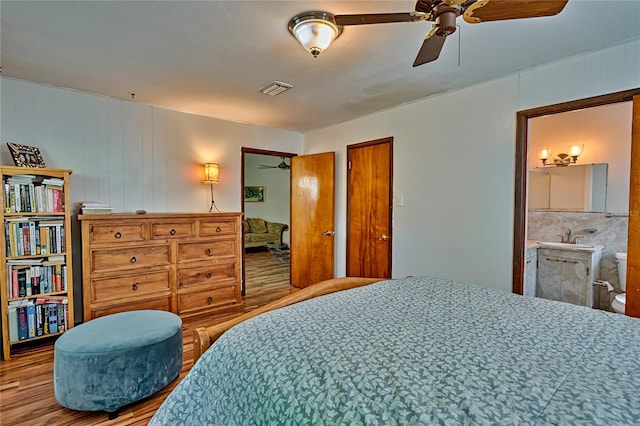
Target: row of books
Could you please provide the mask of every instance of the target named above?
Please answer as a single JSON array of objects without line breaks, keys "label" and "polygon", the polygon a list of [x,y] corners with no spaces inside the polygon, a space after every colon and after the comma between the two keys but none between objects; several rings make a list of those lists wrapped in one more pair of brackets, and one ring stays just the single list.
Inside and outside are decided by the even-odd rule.
[{"label": "row of books", "polygon": [[64,260],[64,255],[61,260],[49,260],[43,261],[39,264],[26,265],[13,263],[10,259],[6,264],[7,280],[7,296],[11,298],[26,297],[48,293],[66,291],[68,283],[67,272],[67,266],[63,264]]},{"label": "row of books", "polygon": [[63,218],[42,217],[42,218],[33,217],[28,220],[21,218],[9,218],[5,220],[4,227],[5,227],[6,251],[8,257],[31,256],[65,252],[65,231]]},{"label": "row of books", "polygon": [[39,298],[20,301],[9,301],[8,313],[9,339],[11,343],[30,339],[50,334],[62,333],[68,329],[68,299],[65,297],[59,297],[52,296],[45,298]]},{"label": "row of books", "polygon": [[4,208],[5,213],[20,212],[64,212],[64,205],[63,180],[54,178],[45,179],[41,181],[41,184],[27,183],[16,183],[12,180],[16,177],[10,177],[4,184]]}]

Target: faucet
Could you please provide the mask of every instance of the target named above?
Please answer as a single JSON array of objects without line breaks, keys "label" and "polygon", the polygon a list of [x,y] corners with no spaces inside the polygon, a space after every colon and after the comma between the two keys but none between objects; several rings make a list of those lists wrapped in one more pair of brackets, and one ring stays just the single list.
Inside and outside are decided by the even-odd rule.
[{"label": "faucet", "polygon": [[577,244],[579,238],[583,237],[580,235],[574,235],[572,238],[572,233],[571,229],[567,229],[566,233],[562,235],[557,235],[561,237],[561,243],[573,244]]},{"label": "faucet", "polygon": [[571,235],[571,229],[567,229],[566,233],[561,235],[556,235],[561,237],[561,243],[570,243]]}]

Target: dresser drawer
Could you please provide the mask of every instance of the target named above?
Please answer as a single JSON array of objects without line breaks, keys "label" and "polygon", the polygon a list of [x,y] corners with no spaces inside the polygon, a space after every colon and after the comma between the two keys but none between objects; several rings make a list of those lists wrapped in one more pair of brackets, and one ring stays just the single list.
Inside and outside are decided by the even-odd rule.
[{"label": "dresser drawer", "polygon": [[159,222],[150,224],[151,230],[151,239],[159,239],[182,238],[190,238],[195,236],[195,224],[192,220],[188,222]]},{"label": "dresser drawer", "polygon": [[105,301],[142,296],[151,293],[166,292],[170,291],[170,270],[165,271],[142,273],[134,275],[127,275],[110,278],[92,280],[91,287],[92,303],[99,303]]},{"label": "dresser drawer", "polygon": [[178,280],[178,287],[183,288],[198,285],[216,285],[233,284],[237,281],[236,266],[236,261],[220,261],[213,259],[207,265],[188,268],[178,270],[177,274]]},{"label": "dresser drawer", "polygon": [[118,243],[144,241],[145,239],[144,228],[144,223],[125,224],[121,223],[103,223],[99,224],[94,224],[90,225],[90,233],[89,240],[91,244],[102,243]]},{"label": "dresser drawer", "polygon": [[237,222],[234,220],[226,220],[210,221],[200,220],[200,231],[199,235],[202,237],[208,237],[222,235],[232,235],[236,234],[237,230]]},{"label": "dresser drawer", "polygon": [[[157,310],[170,311],[171,297],[170,295],[160,297],[130,302],[122,304],[114,304],[100,308],[99,306],[91,309],[91,318],[95,318],[116,313],[137,310]],[[131,324],[132,329],[136,327],[136,324]]]},{"label": "dresser drawer", "polygon": [[199,261],[226,256],[235,256],[237,252],[237,243],[235,239],[231,238],[225,238],[202,242],[180,243],[177,248],[177,261],[178,263],[190,261]]},{"label": "dresser drawer", "polygon": [[188,313],[196,311],[205,310],[217,307],[221,305],[228,305],[237,302],[236,293],[236,286],[228,286],[214,289],[210,289],[186,293],[178,293],[178,313],[181,314]]},{"label": "dresser drawer", "polygon": [[113,271],[166,265],[170,264],[170,248],[169,244],[157,244],[155,245],[140,246],[117,248],[113,248],[97,249],[91,250],[91,272],[96,273]]}]

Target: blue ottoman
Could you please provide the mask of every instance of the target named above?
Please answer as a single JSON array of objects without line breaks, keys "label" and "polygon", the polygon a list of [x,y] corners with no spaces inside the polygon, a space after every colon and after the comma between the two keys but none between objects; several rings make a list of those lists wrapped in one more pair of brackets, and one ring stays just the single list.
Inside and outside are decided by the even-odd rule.
[{"label": "blue ottoman", "polygon": [[142,310],[115,314],[94,319],[70,330],[58,338],[55,344],[54,359],[54,389],[56,399],[61,406],[80,411],[107,411],[112,419],[119,408],[155,393],[177,377],[182,367],[183,346],[182,321],[177,315],[165,311]]}]

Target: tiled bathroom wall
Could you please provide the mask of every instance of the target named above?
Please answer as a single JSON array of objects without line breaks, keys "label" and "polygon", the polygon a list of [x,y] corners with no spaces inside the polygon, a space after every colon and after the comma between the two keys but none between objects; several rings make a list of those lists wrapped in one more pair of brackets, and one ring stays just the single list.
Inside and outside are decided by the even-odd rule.
[{"label": "tiled bathroom wall", "polygon": [[[546,212],[536,211],[528,211],[528,230],[527,239],[535,241],[560,241],[560,235],[565,234],[567,229],[571,229],[573,236],[582,235],[578,240],[579,243],[599,245],[604,245],[602,256],[600,272],[600,279],[608,281],[618,290],[619,284],[615,252],[626,252],[628,239],[628,217],[607,217],[607,213]],[[587,233],[587,229],[597,230],[593,233]]]}]

